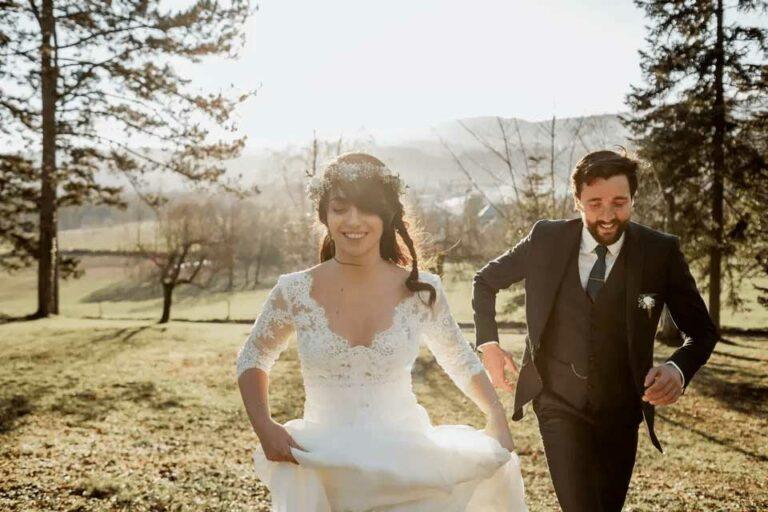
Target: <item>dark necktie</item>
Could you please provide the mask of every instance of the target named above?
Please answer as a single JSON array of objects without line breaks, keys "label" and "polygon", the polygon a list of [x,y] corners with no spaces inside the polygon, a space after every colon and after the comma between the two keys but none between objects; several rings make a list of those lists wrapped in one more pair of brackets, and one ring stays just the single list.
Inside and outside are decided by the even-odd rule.
[{"label": "dark necktie", "polygon": [[586,289],[587,293],[593,302],[595,301],[605,281],[607,247],[603,245],[599,245],[594,249],[598,257],[590,273]]}]

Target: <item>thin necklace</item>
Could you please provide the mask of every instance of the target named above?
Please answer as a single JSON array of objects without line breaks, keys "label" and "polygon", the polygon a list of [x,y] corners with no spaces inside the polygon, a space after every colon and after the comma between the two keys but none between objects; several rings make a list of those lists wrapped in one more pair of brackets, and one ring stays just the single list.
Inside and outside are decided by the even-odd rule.
[{"label": "thin necklace", "polygon": [[336,262],[342,265],[357,266],[361,267],[367,265],[361,264],[345,262],[342,262],[336,258],[335,254],[333,257],[333,258]]}]

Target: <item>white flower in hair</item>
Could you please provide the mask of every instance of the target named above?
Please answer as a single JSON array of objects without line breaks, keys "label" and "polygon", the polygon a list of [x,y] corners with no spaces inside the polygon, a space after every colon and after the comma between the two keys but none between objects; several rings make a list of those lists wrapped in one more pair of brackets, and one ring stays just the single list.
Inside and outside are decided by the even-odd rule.
[{"label": "white flower in hair", "polygon": [[[323,177],[321,173],[317,173],[313,175],[310,175],[310,179],[308,181],[307,186],[307,190],[311,192],[311,191],[321,189],[323,182]],[[309,172],[306,173],[309,175]]]},{"label": "white flower in hair", "polygon": [[345,161],[331,163],[328,169],[329,172],[337,174],[351,180],[369,177],[376,175],[389,176],[393,174],[386,165],[381,165],[366,161],[355,161],[353,162]]}]

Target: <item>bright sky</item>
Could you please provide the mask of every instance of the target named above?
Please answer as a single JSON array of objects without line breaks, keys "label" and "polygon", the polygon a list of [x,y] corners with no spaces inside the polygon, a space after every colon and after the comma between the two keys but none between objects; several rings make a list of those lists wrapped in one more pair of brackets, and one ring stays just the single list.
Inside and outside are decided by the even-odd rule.
[{"label": "bright sky", "polygon": [[262,0],[248,28],[247,45],[238,61],[216,61],[188,69],[190,78],[210,89],[233,84],[237,90],[260,86],[259,95],[240,110],[240,125],[253,145],[309,140],[315,127],[321,137],[335,137],[338,133],[353,134],[362,129],[388,136],[426,129],[437,123],[462,117],[499,115],[530,120],[624,111],[623,101],[631,83],[640,82],[637,50],[643,45],[644,23],[642,12],[628,0],[620,2],[605,0],[476,0],[472,2],[448,0]]}]

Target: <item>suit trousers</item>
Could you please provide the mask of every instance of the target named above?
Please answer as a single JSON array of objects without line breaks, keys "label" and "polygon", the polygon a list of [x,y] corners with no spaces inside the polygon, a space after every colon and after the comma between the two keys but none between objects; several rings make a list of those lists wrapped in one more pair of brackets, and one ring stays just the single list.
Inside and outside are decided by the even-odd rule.
[{"label": "suit trousers", "polygon": [[626,497],[636,457],[639,422],[630,422],[603,424],[596,422],[583,412],[574,408],[545,389],[532,403],[537,417],[551,477],[561,509],[565,512],[620,512]]}]

